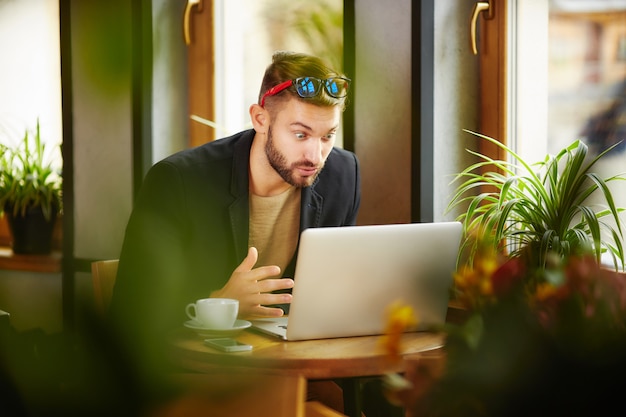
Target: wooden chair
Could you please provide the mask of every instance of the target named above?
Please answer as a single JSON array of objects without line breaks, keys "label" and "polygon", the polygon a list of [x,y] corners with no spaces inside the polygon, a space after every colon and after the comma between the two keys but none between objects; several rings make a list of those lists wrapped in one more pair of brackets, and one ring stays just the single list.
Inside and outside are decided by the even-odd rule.
[{"label": "wooden chair", "polygon": [[108,310],[117,274],[118,264],[118,259],[113,259],[111,260],[105,260],[95,261],[91,263],[92,278],[96,311],[104,316]]},{"label": "wooden chair", "polygon": [[167,403],[151,417],[180,417],[192,415],[203,415],[215,417],[245,416],[266,417],[304,417],[306,380],[299,376],[277,375],[250,372],[244,373],[216,371],[215,373],[199,374],[172,374],[172,380],[181,390],[181,395],[173,401]]},{"label": "wooden chair", "polygon": [[305,404],[305,417],[345,417],[345,415],[336,411],[333,409],[317,401],[307,401]]},{"label": "wooden chair", "polygon": [[260,417],[344,417],[346,416],[316,401],[305,402],[307,381],[303,376],[261,372],[221,371],[217,370],[213,373],[199,374],[172,374],[172,381],[182,389],[183,395],[166,404],[149,417],[181,417],[191,415],[204,415],[214,417],[249,416]]}]

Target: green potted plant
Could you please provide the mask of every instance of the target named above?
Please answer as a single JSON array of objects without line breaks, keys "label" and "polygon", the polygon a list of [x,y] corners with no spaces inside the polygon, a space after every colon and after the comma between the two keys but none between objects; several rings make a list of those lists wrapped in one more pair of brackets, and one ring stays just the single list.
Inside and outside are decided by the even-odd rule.
[{"label": "green potted plant", "polygon": [[[487,234],[495,248],[511,257],[525,255],[535,266],[545,266],[549,254],[557,254],[564,258],[582,251],[592,251],[599,262],[603,253],[610,256],[616,269],[624,266],[623,230],[619,214],[625,209],[616,207],[608,182],[626,179],[623,174],[602,179],[592,169],[598,161],[615,147],[618,143],[592,158],[588,158],[588,147],[578,139],[555,155],[547,155],[544,160],[532,165],[504,144],[487,136],[475,134],[499,147],[512,157],[512,161],[495,160],[474,151],[468,151],[481,159],[457,175],[456,179],[461,181],[448,207],[449,211],[457,207],[468,207],[457,219],[463,222],[465,234],[461,253],[471,261],[479,246],[479,241],[475,236]],[[607,206],[601,208],[590,203],[589,196],[599,192]],[[615,224],[610,224],[606,219],[611,219]]]},{"label": "green potted plant", "polygon": [[46,147],[41,137],[39,120],[34,133],[26,130],[21,140],[13,146],[0,143],[0,212],[6,217],[12,239],[12,249],[15,254],[47,254],[51,252],[52,246],[52,237],[57,216],[62,210],[62,178],[60,169],[55,169],[53,162],[46,152]]}]

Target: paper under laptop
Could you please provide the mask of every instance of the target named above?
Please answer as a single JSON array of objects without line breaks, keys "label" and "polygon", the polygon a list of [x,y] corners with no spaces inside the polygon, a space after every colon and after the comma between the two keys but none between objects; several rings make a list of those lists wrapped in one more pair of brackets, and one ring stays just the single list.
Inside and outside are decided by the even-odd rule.
[{"label": "paper under laptop", "polygon": [[294,280],[293,297],[288,317],[252,320],[252,328],[288,340],[305,340],[383,334],[389,306],[395,303],[410,305],[414,310],[418,325],[408,331],[426,330],[430,325],[444,323],[462,232],[461,222],[436,222],[339,227],[313,228],[302,231]]}]

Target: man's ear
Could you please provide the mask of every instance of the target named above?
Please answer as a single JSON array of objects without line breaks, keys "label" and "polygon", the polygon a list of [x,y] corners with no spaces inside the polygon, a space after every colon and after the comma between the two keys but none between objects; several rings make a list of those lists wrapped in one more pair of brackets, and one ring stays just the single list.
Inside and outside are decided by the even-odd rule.
[{"label": "man's ear", "polygon": [[258,104],[252,104],[249,109],[250,118],[252,123],[253,127],[257,133],[267,133],[268,128],[269,124],[269,112]]}]

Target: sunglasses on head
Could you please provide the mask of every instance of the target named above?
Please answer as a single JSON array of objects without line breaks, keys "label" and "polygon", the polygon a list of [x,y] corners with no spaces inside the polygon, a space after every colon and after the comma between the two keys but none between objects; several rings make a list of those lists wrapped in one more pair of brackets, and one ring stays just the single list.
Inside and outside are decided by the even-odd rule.
[{"label": "sunglasses on head", "polygon": [[334,77],[325,79],[321,79],[312,77],[300,77],[295,79],[283,82],[267,90],[262,97],[260,105],[264,107],[266,97],[275,95],[288,88],[293,85],[298,95],[303,98],[308,98],[316,96],[324,89],[331,97],[338,98],[346,97],[350,79],[339,77]]}]

